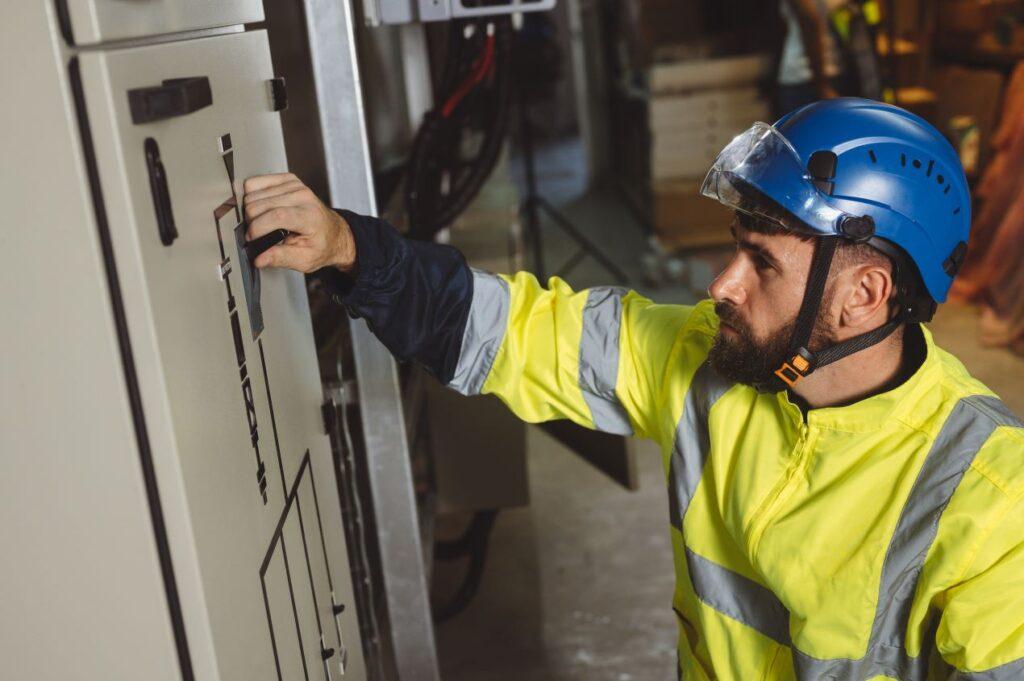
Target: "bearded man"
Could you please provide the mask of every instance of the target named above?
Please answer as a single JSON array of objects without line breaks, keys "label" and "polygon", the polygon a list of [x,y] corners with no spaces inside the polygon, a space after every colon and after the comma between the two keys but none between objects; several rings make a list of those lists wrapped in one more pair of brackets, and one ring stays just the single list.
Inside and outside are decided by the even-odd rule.
[{"label": "bearded man", "polygon": [[655,439],[663,447],[677,583],[673,603],[679,626],[680,679],[1024,679],[1024,428],[996,396],[935,344],[925,325],[946,293],[966,253],[971,197],[956,153],[933,127],[907,111],[864,99],[835,99],[807,105],[771,125],[758,123],[723,149],[704,182],[702,193],[735,209],[736,255],[709,288],[710,299],[692,306],[660,305],[618,287],[575,292],[555,277],[544,287],[528,272],[505,277],[470,269],[454,248],[405,240],[379,219],[328,209],[292,175],[259,176],[244,183],[250,239],[284,228],[293,235],[255,260],[257,265],[319,272],[351,314],[361,317],[397,357],[422,362],[440,381],[465,394],[493,393],[529,423],[563,418],[602,431]]}]

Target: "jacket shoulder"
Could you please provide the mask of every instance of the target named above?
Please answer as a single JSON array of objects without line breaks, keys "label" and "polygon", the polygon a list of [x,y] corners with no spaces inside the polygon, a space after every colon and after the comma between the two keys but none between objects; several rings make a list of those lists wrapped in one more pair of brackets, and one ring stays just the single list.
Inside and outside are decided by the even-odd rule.
[{"label": "jacket shoulder", "polygon": [[952,406],[949,418],[959,420],[942,424],[961,433],[955,440],[966,444],[970,432],[976,433],[981,444],[970,465],[1003,493],[1014,498],[1024,497],[1024,421],[1003,402],[998,395],[970,373],[959,359],[940,348],[936,348],[941,373],[940,392]]}]

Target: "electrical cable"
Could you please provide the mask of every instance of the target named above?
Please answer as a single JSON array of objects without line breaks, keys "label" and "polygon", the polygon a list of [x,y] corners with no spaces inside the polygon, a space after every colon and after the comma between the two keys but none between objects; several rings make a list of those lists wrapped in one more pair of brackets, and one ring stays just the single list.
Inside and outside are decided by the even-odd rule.
[{"label": "electrical cable", "polygon": [[433,608],[434,622],[439,623],[449,619],[465,610],[475,596],[482,580],[489,540],[498,511],[493,508],[476,512],[471,523],[460,538],[454,541],[441,541],[435,543],[435,558],[439,560],[452,561],[468,556],[469,562],[466,574],[454,596],[444,603]]},{"label": "electrical cable", "polygon": [[499,159],[507,132],[511,102],[511,54],[512,28],[510,18],[453,22],[450,31],[449,45],[438,98],[442,104],[427,113],[415,139],[407,168],[406,205],[412,238],[432,240],[437,232],[452,222],[477,194]]}]

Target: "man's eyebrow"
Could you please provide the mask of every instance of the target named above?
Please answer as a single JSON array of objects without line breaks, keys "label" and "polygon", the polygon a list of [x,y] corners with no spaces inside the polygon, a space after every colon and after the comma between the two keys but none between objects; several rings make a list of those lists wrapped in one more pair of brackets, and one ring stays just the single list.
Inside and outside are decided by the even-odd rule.
[{"label": "man's eyebrow", "polygon": [[766,248],[753,242],[741,237],[737,232],[735,226],[731,226],[731,230],[732,234],[738,246],[744,250],[755,253],[763,258],[771,264],[777,266],[781,265],[778,259]]}]

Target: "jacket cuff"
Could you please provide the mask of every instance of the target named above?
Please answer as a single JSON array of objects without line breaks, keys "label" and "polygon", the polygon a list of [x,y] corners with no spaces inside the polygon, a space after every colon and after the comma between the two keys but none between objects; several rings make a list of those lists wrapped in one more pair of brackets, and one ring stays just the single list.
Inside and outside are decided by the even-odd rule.
[{"label": "jacket cuff", "polygon": [[334,210],[343,217],[351,230],[355,244],[356,259],[354,271],[346,273],[334,267],[326,267],[316,272],[316,276],[322,281],[335,302],[347,306],[358,304],[380,276],[388,260],[388,253],[393,252],[397,244],[393,243],[400,238],[396,231],[385,222],[377,218],[362,215],[343,209]]}]

